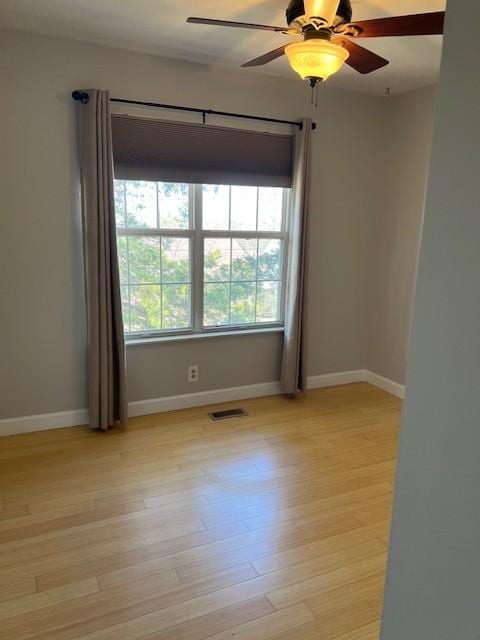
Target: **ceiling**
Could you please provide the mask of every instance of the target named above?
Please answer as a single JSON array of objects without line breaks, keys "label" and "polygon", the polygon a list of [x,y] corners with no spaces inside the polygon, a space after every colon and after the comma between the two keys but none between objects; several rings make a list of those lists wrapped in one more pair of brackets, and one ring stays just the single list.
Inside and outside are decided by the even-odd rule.
[{"label": "ceiling", "polygon": [[[284,25],[287,0],[238,0],[234,2],[213,0],[0,0],[0,28],[32,32],[101,44],[206,64],[216,64],[238,69],[242,63],[279,46],[290,39],[286,36],[274,33],[210,27],[186,24],[185,20],[188,15],[205,17]],[[388,87],[395,94],[432,84],[437,80],[441,58],[442,36],[423,37],[380,38],[363,41],[370,49],[390,60],[390,65],[368,76],[362,76],[347,67],[329,81],[329,85],[382,95]],[[359,20],[386,16],[445,10],[446,0],[352,0],[354,19]],[[290,78],[297,78],[284,58],[259,69],[240,70],[244,73],[259,73]]]}]

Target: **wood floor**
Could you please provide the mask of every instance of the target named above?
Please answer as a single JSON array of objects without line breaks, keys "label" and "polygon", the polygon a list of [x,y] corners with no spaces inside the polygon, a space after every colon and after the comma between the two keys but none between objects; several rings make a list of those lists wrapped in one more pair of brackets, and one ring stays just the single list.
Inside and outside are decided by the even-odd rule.
[{"label": "wood floor", "polygon": [[245,419],[216,423],[209,421],[205,407],[135,419],[127,430],[98,434],[79,428],[0,438],[0,639],[5,640],[39,639],[44,640],[228,640],[378,640],[400,409],[400,400],[364,383],[312,392],[298,401],[276,397],[237,402],[250,413]]}]

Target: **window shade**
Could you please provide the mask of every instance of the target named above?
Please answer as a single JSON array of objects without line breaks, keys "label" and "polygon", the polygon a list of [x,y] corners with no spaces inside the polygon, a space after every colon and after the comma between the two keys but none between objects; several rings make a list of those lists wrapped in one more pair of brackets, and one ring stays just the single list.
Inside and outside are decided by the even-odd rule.
[{"label": "window shade", "polygon": [[112,114],[113,147],[115,174],[117,179],[192,183],[287,187],[292,185],[293,136],[241,130],[209,125],[154,120],[130,116]]}]

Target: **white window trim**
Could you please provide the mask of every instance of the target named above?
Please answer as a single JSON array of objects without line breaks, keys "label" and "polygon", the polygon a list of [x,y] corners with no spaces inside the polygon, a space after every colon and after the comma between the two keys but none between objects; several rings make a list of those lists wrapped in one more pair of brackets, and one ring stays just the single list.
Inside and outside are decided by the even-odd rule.
[{"label": "white window trim", "polygon": [[[288,224],[290,193],[288,189],[283,190],[283,205],[282,230],[278,232],[262,231],[216,231],[202,229],[203,184],[189,185],[189,229],[178,229],[117,227],[117,236],[122,237],[148,236],[155,237],[170,236],[180,238],[188,238],[190,242],[190,265],[192,324],[188,328],[172,330],[157,330],[145,332],[125,332],[127,345],[144,344],[225,336],[277,333],[283,332],[285,312],[286,280],[286,273],[289,247]],[[206,238],[282,239],[283,252],[281,257],[282,269],[281,279],[280,320],[272,323],[256,323],[207,327],[203,326],[203,272],[204,242]]]},{"label": "white window trim", "polygon": [[127,337],[126,341],[127,347],[145,345],[159,343],[168,343],[180,341],[190,341],[230,338],[246,336],[260,335],[283,334],[284,330],[283,326],[269,326],[265,327],[256,325],[255,328],[240,329],[203,331],[202,333],[189,332],[181,333],[171,333],[167,335],[160,335],[156,334],[137,337],[136,333],[134,340]]}]

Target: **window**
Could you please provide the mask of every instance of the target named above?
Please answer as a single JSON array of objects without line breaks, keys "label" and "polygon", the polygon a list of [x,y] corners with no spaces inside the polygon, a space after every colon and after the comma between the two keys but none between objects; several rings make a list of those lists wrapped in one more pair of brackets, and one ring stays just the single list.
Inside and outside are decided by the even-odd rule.
[{"label": "window", "polygon": [[121,287],[124,320],[126,335],[131,338],[176,333],[194,333],[281,325],[283,321],[284,266],[287,248],[286,213],[289,190],[284,188],[211,185],[196,185],[128,180],[115,180],[115,202]]}]

